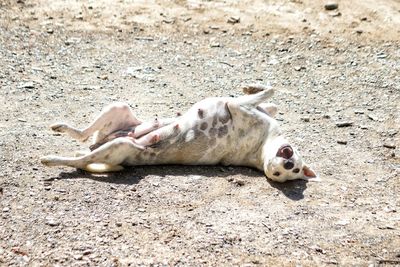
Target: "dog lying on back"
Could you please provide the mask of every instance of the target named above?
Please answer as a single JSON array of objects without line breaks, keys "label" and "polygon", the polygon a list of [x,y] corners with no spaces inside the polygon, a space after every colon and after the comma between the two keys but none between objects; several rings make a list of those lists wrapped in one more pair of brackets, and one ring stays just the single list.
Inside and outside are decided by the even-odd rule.
[{"label": "dog lying on back", "polygon": [[273,89],[258,85],[245,87],[243,91],[247,94],[236,98],[226,97],[220,97],[208,98],[195,104],[184,114],[175,118],[159,119],[148,122],[144,122],[136,118],[129,106],[122,103],[114,103],[105,108],[97,118],[85,130],[80,130],[65,124],[57,124],[50,126],[53,131],[67,134],[77,140],[84,141],[90,137],[94,136],[94,143],[90,152],[74,157],[46,156],[41,158],[41,162],[48,166],[68,166],[92,172],[108,172],[122,170],[124,166],[171,164],[198,165],[213,165],[220,164],[252,167],[263,171],[269,179],[280,182],[297,179],[314,180],[318,179],[316,174],[303,160],[295,148],[284,138],[274,117],[277,110],[276,106],[264,102],[273,95]]}]

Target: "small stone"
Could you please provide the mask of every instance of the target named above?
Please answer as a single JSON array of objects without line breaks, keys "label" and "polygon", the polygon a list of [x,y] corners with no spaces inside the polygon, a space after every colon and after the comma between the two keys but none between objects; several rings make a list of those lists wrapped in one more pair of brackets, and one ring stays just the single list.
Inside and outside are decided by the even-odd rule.
[{"label": "small stone", "polygon": [[340,220],[336,222],[336,225],[339,225],[344,226],[349,224],[349,221],[347,220]]},{"label": "small stone", "polygon": [[240,179],[236,179],[232,182],[238,186],[244,186],[245,185],[245,181],[244,181]]},{"label": "small stone", "polygon": [[349,121],[342,121],[340,122],[336,122],[336,126],[340,128],[343,127],[349,127],[353,125],[353,122]]},{"label": "small stone", "polygon": [[83,255],[81,254],[77,254],[73,255],[73,258],[76,260],[82,260],[83,259]]},{"label": "small stone", "polygon": [[396,145],[392,143],[384,143],[383,146],[390,149],[396,149]]},{"label": "small stone", "polygon": [[293,68],[297,71],[305,70],[307,68],[303,66],[296,66]]},{"label": "small stone", "polygon": [[75,42],[71,39],[67,39],[69,40],[66,40],[65,39],[64,44],[68,46],[74,43]]},{"label": "small stone", "polygon": [[385,230],[394,230],[396,229],[394,225],[387,224],[385,225],[378,226],[378,229]]},{"label": "small stone", "polygon": [[35,88],[34,83],[32,82],[26,82],[21,84],[17,87],[22,88],[31,89]]},{"label": "small stone", "polygon": [[310,122],[310,118],[308,117],[302,117],[301,119],[305,122]]},{"label": "small stone", "polygon": [[88,249],[84,251],[83,250],[83,255],[88,255],[92,253],[92,250]]},{"label": "small stone", "polygon": [[140,212],[145,212],[147,210],[144,208],[138,208],[137,210]]},{"label": "small stone", "polygon": [[359,29],[357,30],[356,31],[357,34],[362,34],[363,32],[363,30]]},{"label": "small stone", "polygon": [[383,59],[387,57],[387,55],[385,53],[381,52],[382,53],[378,53],[377,56],[378,59]]},{"label": "small stone", "polygon": [[341,12],[333,12],[335,13],[331,13],[330,16],[333,17],[340,17],[342,15]]},{"label": "small stone", "polygon": [[52,28],[48,28],[46,31],[47,33],[52,34],[54,33],[54,30]]},{"label": "small stone", "polygon": [[154,41],[154,38],[152,37],[147,37],[144,36],[140,37],[135,37],[135,40],[144,41]]},{"label": "small stone", "polygon": [[53,218],[47,218],[46,224],[53,227],[56,226],[60,225],[60,222],[57,221]]},{"label": "small stone", "polygon": [[374,121],[378,121],[379,120],[378,117],[372,114],[368,114],[368,118]]},{"label": "small stone", "polygon": [[115,224],[117,227],[121,227],[122,226],[122,222],[116,222]]},{"label": "small stone", "polygon": [[229,18],[227,22],[231,24],[235,24],[240,23],[240,17],[233,16]]},{"label": "small stone", "polygon": [[5,209],[4,207],[2,211],[5,212],[9,212],[10,210],[10,208],[9,207],[5,207]]},{"label": "small stone", "polygon": [[338,4],[334,2],[330,2],[330,3],[325,4],[325,6],[324,6],[326,10],[334,10],[338,8]]},{"label": "small stone", "polygon": [[210,42],[210,47],[214,48],[221,47],[220,43],[216,42],[212,42],[211,44]]},{"label": "small stone", "polygon": [[337,142],[338,144],[347,145],[348,142],[345,140],[337,140]]}]

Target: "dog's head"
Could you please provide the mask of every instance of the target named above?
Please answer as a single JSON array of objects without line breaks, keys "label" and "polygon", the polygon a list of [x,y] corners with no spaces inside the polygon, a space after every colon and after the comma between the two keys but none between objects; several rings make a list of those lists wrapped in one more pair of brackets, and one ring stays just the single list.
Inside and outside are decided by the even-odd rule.
[{"label": "dog's head", "polygon": [[267,177],[272,180],[279,182],[284,182],[288,180],[293,180],[297,179],[310,180],[316,181],[320,179],[315,172],[302,160],[302,158],[296,149],[292,146],[282,137],[279,137],[265,144],[264,149],[264,172]]}]

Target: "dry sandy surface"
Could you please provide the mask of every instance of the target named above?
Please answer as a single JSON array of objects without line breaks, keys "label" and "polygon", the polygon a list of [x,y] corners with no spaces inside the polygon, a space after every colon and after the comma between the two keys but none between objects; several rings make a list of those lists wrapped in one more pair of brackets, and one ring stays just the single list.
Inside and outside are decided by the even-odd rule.
[{"label": "dry sandy surface", "polygon": [[[338,1],[338,9],[326,11],[322,0],[262,1],[110,1],[15,0],[0,2],[0,206],[0,266],[249,266],[400,266],[400,107],[400,2],[393,0]],[[298,181],[277,184],[269,181],[258,171],[240,167],[204,167],[160,166],[132,168],[120,173],[95,176],[68,168],[46,168],[39,163],[39,157],[48,154],[70,155],[87,145],[50,132],[48,125],[58,121],[65,121],[81,127],[89,123],[104,106],[114,101],[128,101],[139,117],[169,116],[186,109],[195,102],[209,96],[239,95],[241,86],[249,82],[271,83],[277,90],[273,100],[281,108],[278,117],[287,136],[299,148],[307,162],[317,170],[323,181],[318,183]],[[349,122],[349,127],[338,127],[344,122]]]}]

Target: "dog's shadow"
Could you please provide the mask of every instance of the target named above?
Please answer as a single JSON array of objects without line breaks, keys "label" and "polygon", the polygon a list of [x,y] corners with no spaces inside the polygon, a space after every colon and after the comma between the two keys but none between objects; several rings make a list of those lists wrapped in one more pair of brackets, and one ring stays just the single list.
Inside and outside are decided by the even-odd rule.
[{"label": "dog's shadow", "polygon": [[[95,174],[80,170],[76,170],[69,172],[61,172],[58,176],[45,180],[50,182],[56,179],[60,180],[65,179],[78,179],[85,178],[107,183],[132,185],[137,184],[143,179],[149,176],[158,176],[162,177],[169,176],[187,176],[192,175],[210,177],[208,178],[217,177],[226,178],[230,176],[239,175],[254,178],[266,179],[263,173],[253,169],[244,167],[203,166],[192,166],[170,165],[152,165],[148,166],[139,166],[127,168],[119,172],[100,174]],[[300,200],[304,198],[304,192],[307,187],[307,181],[301,180],[288,181],[284,183],[275,182],[268,179],[269,184],[283,193],[288,198],[295,201]]]}]

